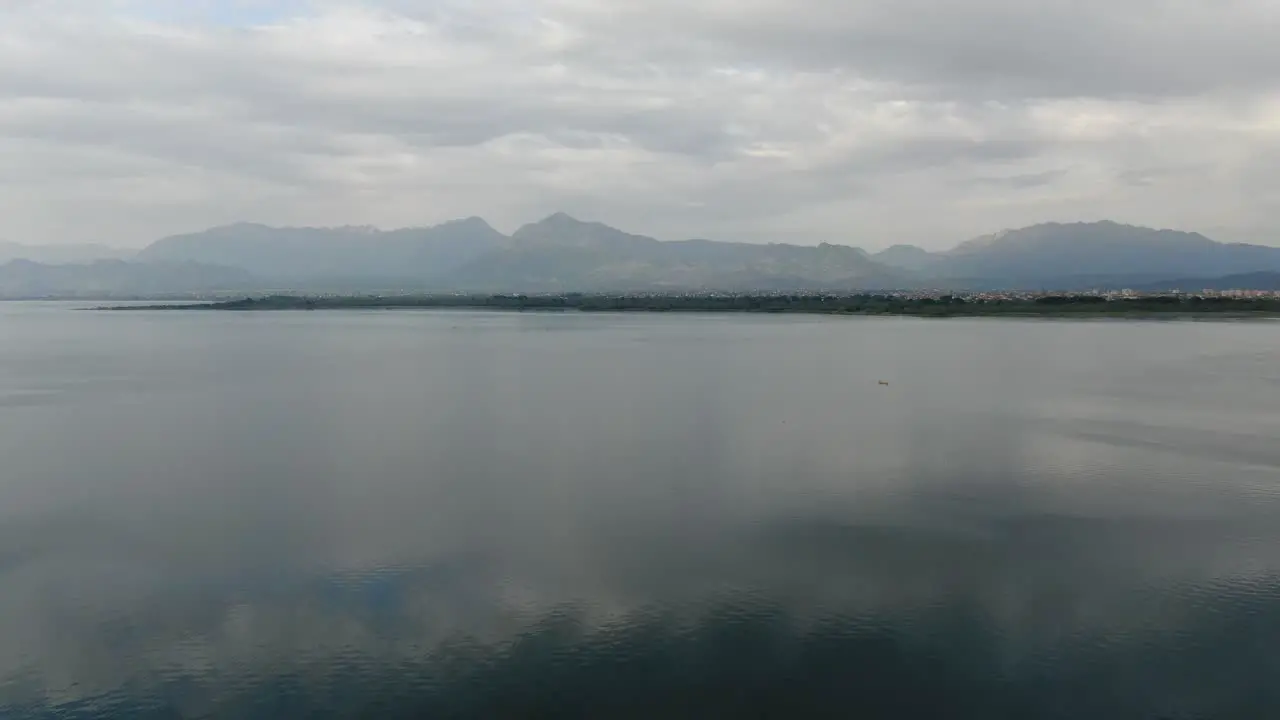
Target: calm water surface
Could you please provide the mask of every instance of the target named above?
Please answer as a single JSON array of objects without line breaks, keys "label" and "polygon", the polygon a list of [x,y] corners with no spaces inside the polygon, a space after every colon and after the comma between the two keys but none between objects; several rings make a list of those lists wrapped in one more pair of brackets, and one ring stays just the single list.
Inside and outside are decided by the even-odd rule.
[{"label": "calm water surface", "polygon": [[0,718],[561,717],[1280,718],[1280,323],[1087,322],[441,312],[91,313],[60,304],[0,304]]}]

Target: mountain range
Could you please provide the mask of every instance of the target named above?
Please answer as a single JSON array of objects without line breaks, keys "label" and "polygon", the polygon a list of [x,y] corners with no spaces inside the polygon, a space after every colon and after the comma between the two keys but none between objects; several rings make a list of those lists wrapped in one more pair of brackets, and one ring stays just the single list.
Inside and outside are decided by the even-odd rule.
[{"label": "mountain range", "polygon": [[[476,216],[431,227],[383,231],[369,227],[303,228],[241,223],[160,239],[131,256],[117,250],[91,262],[58,262],[57,257],[25,258],[0,265],[0,296],[159,294],[292,290],[312,292],[431,291],[517,292],[738,290],[1031,289],[1069,290],[1096,287],[1170,287],[1199,282],[1206,288],[1226,276],[1266,285],[1269,273],[1280,273],[1280,247],[1219,243],[1198,233],[1144,228],[1112,222],[1041,224],[972,239],[942,253],[902,244],[871,254],[853,246],[826,244],[812,246],[719,242],[702,239],[663,241],[557,213],[506,236]],[[80,246],[71,257],[93,256],[94,246]],[[0,245],[0,263],[6,250],[23,246]]]},{"label": "mountain range", "polygon": [[252,288],[257,282],[249,272],[237,268],[188,262],[147,263],[110,259],[77,264],[47,264],[18,258],[0,266],[0,298],[41,298],[50,297],[77,298],[176,295]]},{"label": "mountain range", "polygon": [[483,291],[631,291],[712,288],[748,288],[752,289],[894,287],[903,280],[900,273],[873,261],[861,249],[832,245],[809,246],[715,242],[704,240],[665,242],[557,213],[505,236],[477,217],[428,228],[387,231],[349,227],[326,229],[280,228],[242,224],[162,239],[138,253],[139,261],[186,261],[239,267],[283,287],[367,287]]},{"label": "mountain range", "polygon": [[45,245],[28,245],[4,241],[0,241],[0,264],[20,259],[39,263],[54,264],[85,264],[96,260],[117,259],[127,259],[134,255],[134,251],[97,244]]},{"label": "mountain range", "polygon": [[1116,285],[1153,284],[1173,278],[1214,277],[1263,271],[1280,271],[1280,248],[1259,245],[1218,243],[1198,233],[1144,228],[1107,221],[1091,223],[1047,223],[971,239],[946,252],[932,253],[910,246],[895,246],[873,256],[878,261],[960,286],[970,283],[1000,287],[1048,287],[1062,289]]}]

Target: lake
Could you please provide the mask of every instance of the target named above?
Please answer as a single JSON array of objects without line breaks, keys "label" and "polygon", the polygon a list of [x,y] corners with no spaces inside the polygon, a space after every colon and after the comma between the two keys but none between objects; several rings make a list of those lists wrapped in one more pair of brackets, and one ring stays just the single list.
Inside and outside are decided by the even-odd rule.
[{"label": "lake", "polygon": [[960,320],[430,311],[304,312],[83,312],[66,303],[0,303],[0,718],[548,717],[1171,718],[1280,718],[1280,323]]}]

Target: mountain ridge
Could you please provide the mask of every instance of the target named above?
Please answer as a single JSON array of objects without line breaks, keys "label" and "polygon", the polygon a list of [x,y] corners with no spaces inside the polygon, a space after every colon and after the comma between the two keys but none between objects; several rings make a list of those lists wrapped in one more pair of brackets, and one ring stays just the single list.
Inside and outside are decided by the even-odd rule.
[{"label": "mountain ridge", "polygon": [[666,241],[626,232],[599,222],[578,220],[560,211],[516,230],[505,248],[482,256],[463,267],[454,282],[460,287],[493,289],[582,290],[612,290],[820,288],[854,285],[889,287],[901,281],[899,275],[871,260],[864,251],[853,247],[828,245],[810,246],[717,242],[701,239]]},{"label": "mountain ridge", "polygon": [[946,251],[932,252],[912,245],[896,245],[872,254],[852,245],[724,242],[704,239],[662,240],[556,212],[505,235],[476,215],[431,226],[383,230],[372,226],[278,227],[245,221],[159,239],[136,254],[134,262],[171,268],[176,263],[239,269],[263,287],[323,292],[394,291],[608,291],[966,289],[1081,289],[1090,287],[1143,286],[1179,278],[1212,278],[1256,272],[1280,272],[1280,248],[1240,243],[1219,243],[1199,233],[1127,225],[1111,221],[1039,224],[971,238]]},{"label": "mountain ridge", "polygon": [[95,243],[81,243],[61,245],[33,245],[4,241],[0,241],[0,265],[13,260],[28,260],[33,262],[50,264],[85,263],[97,260],[116,259],[126,259],[134,255],[134,251]]},{"label": "mountain ridge", "polygon": [[1104,278],[1112,276],[1153,281],[1178,277],[1212,277],[1266,270],[1280,270],[1280,248],[1242,243],[1219,243],[1200,233],[1166,229],[1153,229],[1106,220],[1094,222],[1052,222],[1001,231],[967,240],[946,251],[931,252],[912,246],[897,246],[892,256],[917,272],[940,278],[980,278],[995,284],[1039,284],[1059,278]]},{"label": "mountain ridge", "polygon": [[16,259],[0,265],[0,298],[71,297],[83,296],[100,297],[135,295],[177,294],[241,290],[253,287],[255,279],[243,269],[186,262],[168,263],[145,263],[115,259],[103,259],[77,264],[47,264],[24,259]]}]

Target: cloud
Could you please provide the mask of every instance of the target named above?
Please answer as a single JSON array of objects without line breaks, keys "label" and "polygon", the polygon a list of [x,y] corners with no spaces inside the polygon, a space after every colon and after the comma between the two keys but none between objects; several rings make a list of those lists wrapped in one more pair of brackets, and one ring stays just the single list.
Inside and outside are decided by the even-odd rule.
[{"label": "cloud", "polygon": [[637,46],[644,47],[648,33],[665,32],[686,48],[696,48],[729,61],[784,68],[847,68],[863,76],[886,82],[913,85],[924,92],[952,97],[1158,97],[1244,89],[1274,88],[1274,74],[1269,71],[1280,59],[1273,33],[1280,27],[1280,9],[1271,3],[1248,0],[1135,0],[1118,5],[1108,0],[963,0],[902,0],[898,2],[814,0],[797,5],[783,0],[715,0],[696,4],[673,0],[617,0],[607,3],[565,0],[558,4],[600,34],[621,26],[632,27]]},{"label": "cloud", "polygon": [[1222,238],[1280,242],[1273,157],[1280,147],[1276,101],[1280,11],[1263,0],[1106,3],[998,0],[874,2],[715,0],[699,4],[661,0],[432,1],[163,3],[147,0],[94,3],[25,0],[0,9],[0,237],[27,242],[103,241],[131,245],[220,222],[426,224],[478,213],[506,230],[559,209],[662,237],[847,242],[873,247],[904,241],[939,247],[991,229],[1040,221],[1101,218],[1217,231]]}]

